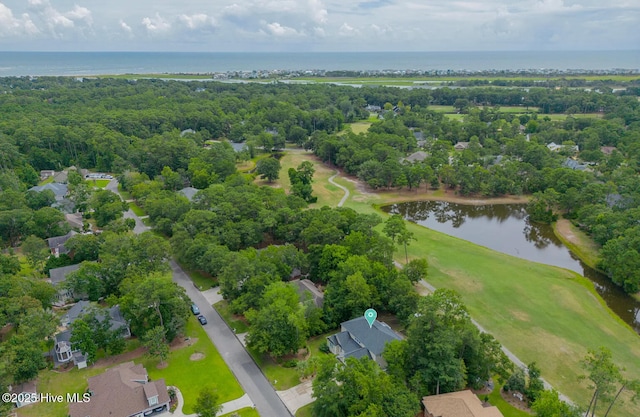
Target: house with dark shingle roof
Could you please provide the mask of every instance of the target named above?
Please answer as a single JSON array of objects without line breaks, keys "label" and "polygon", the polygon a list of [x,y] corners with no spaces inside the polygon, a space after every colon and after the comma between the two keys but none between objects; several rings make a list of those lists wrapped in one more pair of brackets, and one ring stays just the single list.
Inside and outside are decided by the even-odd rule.
[{"label": "house with dark shingle roof", "polygon": [[169,396],[164,379],[150,381],[146,369],[141,365],[136,365],[132,362],[126,362],[88,379],[88,391],[91,395],[89,402],[73,402],[69,404],[69,417],[116,417],[153,416],[169,410]]},{"label": "house with dark shingle roof", "polygon": [[41,192],[45,190],[51,190],[54,194],[56,201],[62,201],[68,192],[68,188],[66,184],[56,183],[49,183],[44,185],[31,187],[29,191]]},{"label": "house with dark shingle roof", "polygon": [[69,289],[65,288],[63,284],[66,281],[67,275],[79,269],[80,264],[71,265],[57,268],[50,269],[49,272],[50,280],[51,284],[55,287],[58,292],[57,299],[54,303],[55,306],[61,306],[65,304],[67,300],[72,299],[74,295]]},{"label": "house with dark shingle roof", "polygon": [[343,362],[349,357],[353,357],[357,359],[364,357],[368,357],[378,363],[381,368],[385,369],[387,365],[382,356],[386,344],[394,340],[402,340],[402,336],[397,333],[393,330],[385,323],[376,320],[370,328],[369,324],[364,316],[341,323],[341,332],[327,338],[328,344],[330,351],[336,355],[339,360]]},{"label": "house with dark shingle roof", "polygon": [[73,230],[66,234],[67,235],[53,237],[46,239],[48,243],[49,248],[54,256],[58,257],[63,254],[68,254],[70,251],[66,248],[64,244],[72,237],[78,233]]}]

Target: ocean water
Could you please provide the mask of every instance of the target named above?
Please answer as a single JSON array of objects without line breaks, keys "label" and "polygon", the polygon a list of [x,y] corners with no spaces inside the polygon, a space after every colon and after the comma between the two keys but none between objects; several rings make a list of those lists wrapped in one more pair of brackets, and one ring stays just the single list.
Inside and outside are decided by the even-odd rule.
[{"label": "ocean water", "polygon": [[640,50],[630,51],[552,51],[482,52],[367,52],[345,53],[190,53],[168,52],[0,52],[0,76],[51,75],[67,75],[71,76],[104,74],[187,73],[206,73],[236,71],[273,70],[487,70],[551,69],[564,70],[573,69],[596,70],[625,69],[640,69]]}]

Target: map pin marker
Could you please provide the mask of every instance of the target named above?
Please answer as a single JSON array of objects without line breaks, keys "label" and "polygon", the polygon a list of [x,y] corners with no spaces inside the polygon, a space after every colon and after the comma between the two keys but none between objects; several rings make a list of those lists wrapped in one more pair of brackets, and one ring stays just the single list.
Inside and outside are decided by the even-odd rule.
[{"label": "map pin marker", "polygon": [[370,328],[371,328],[375,320],[376,320],[377,314],[376,310],[372,309],[367,309],[364,314],[365,319],[366,319],[369,324]]}]

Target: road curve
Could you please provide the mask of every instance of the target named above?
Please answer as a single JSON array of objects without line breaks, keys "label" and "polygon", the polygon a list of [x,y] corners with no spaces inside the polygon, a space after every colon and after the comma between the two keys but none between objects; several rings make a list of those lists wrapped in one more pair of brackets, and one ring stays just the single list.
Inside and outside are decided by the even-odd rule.
[{"label": "road curve", "polygon": [[338,175],[338,171],[336,171],[336,173],[328,179],[329,182],[339,188],[343,190],[345,194],[344,195],[337,205],[337,207],[342,207],[343,205],[349,197],[350,195],[350,191],[345,187],[335,182],[334,183],[334,178]]}]

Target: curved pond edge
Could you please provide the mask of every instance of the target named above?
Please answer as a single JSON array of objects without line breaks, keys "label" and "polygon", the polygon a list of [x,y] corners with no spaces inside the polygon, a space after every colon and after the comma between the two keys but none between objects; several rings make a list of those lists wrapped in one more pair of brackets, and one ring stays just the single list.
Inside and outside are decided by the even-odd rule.
[{"label": "curved pond edge", "polygon": [[[515,198],[486,198],[482,199],[468,198],[458,196],[453,198],[440,198],[432,194],[431,196],[421,196],[424,198],[417,198],[401,199],[371,204],[375,211],[384,217],[388,217],[390,213],[384,212],[383,207],[404,203],[410,203],[420,201],[434,201],[452,203],[471,206],[480,205],[489,205],[522,204],[528,202],[529,198],[525,196],[518,196]],[[622,318],[608,305],[606,301],[598,292],[596,288],[596,284],[589,278],[575,271],[557,266],[544,264],[548,266],[562,269],[571,273],[576,283],[588,290],[590,294],[594,296],[597,301],[614,320],[637,335],[640,335],[640,332]],[[554,233],[566,248],[588,266],[595,270],[604,274],[605,273],[592,264],[594,263],[586,261],[578,249],[578,245],[567,244],[567,239],[557,231],[556,221],[551,225]],[[433,232],[440,233],[444,235],[461,239],[470,244],[510,256],[514,256],[479,244],[435,230],[421,224],[412,222],[415,226],[423,227]],[[640,293],[638,294],[627,294],[634,299],[640,302]],[[526,262],[536,262],[516,257],[515,257]],[[613,281],[611,285],[616,285]]]}]

